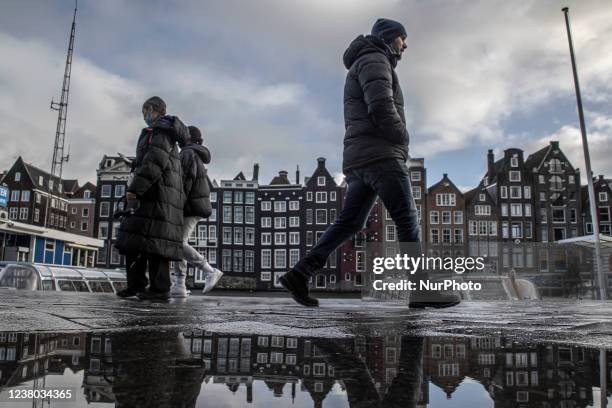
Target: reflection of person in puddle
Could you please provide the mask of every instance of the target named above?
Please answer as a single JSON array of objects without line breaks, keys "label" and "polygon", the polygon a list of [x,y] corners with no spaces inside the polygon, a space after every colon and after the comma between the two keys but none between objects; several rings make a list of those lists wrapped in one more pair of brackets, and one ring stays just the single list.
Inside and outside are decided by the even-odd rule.
[{"label": "reflection of person in puddle", "polygon": [[148,332],[115,333],[111,336],[112,344],[112,357],[114,369],[114,378],[113,391],[115,395],[117,407],[195,407],[197,399],[204,376],[204,367],[189,360],[189,353],[185,349],[182,335],[175,332],[157,332],[153,334]]},{"label": "reflection of person in puddle", "polygon": [[[371,368],[366,365],[366,356],[360,356],[348,347],[343,347],[341,342],[330,339],[313,339],[314,344],[328,354],[328,361],[334,368],[337,380],[341,380],[345,385],[350,408],[372,407],[389,408],[399,407],[406,408],[416,408],[419,399],[423,373],[423,338],[403,336],[401,342],[401,350],[395,377],[389,385],[386,393],[380,394],[374,383],[371,372]],[[374,339],[368,338],[369,342]]]}]

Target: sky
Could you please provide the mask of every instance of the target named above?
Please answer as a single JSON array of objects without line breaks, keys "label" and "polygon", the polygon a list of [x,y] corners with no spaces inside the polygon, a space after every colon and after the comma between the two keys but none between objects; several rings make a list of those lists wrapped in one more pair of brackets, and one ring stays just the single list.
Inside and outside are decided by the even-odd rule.
[{"label": "sky", "polygon": [[[144,124],[140,113],[143,100],[157,94],[167,102],[168,112],[203,130],[205,144],[213,151],[208,175],[216,180],[232,178],[241,170],[250,178],[254,162],[260,164],[260,182],[266,184],[281,170],[287,170],[292,181],[298,165],[303,178],[313,173],[317,157],[326,157],[328,170],[340,180],[344,129],[342,99],[346,73],[341,56],[350,42],[360,34],[368,34],[378,16],[400,20],[406,28],[408,48],[396,69],[403,89],[411,156],[425,158],[429,186],[446,174],[463,190],[476,186],[484,173],[487,149],[493,149],[497,158],[511,146],[523,149],[526,157],[556,139],[573,164],[586,175],[564,17],[561,8],[569,6],[594,174],[612,175],[612,2],[608,0],[559,1],[555,0],[510,1],[338,0],[177,1],[83,0],[79,1],[65,146],[70,146],[70,161],[64,165],[64,177],[96,182],[96,169],[104,154],[134,154],[137,137]],[[51,167],[57,112],[49,110],[51,98],[59,99],[74,2],[67,0],[4,0],[0,20],[0,169],[8,169],[18,156],[45,170]]]}]

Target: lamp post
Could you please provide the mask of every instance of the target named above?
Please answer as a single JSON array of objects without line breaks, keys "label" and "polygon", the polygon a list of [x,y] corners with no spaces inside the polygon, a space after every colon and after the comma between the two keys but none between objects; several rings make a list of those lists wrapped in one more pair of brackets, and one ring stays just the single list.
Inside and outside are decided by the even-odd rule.
[{"label": "lamp post", "polygon": [[574,80],[580,125],[587,177],[590,208],[593,229],[595,252],[595,264],[597,271],[600,295],[600,300],[603,301],[606,299],[606,292],[600,254],[600,242],[598,218],[593,181],[593,176],[590,159],[583,108],[575,58],[571,33],[569,19],[569,8],[565,6],[562,10],[564,13],[565,19],[571,60]]}]

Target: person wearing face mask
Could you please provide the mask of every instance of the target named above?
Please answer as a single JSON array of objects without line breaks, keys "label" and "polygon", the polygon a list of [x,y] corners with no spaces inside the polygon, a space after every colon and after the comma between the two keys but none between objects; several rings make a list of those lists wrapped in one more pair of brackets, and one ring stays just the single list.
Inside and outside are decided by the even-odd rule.
[{"label": "person wearing face mask", "polygon": [[178,117],[166,115],[166,104],[161,98],[154,96],[145,101],[142,108],[143,119],[147,125],[141,132],[137,143],[135,159],[132,163],[132,174],[129,179],[126,195],[127,207],[133,209],[131,215],[123,218],[119,228],[117,240],[115,246],[126,258],[127,288],[116,294],[121,297],[137,296],[144,300],[168,300],[171,285],[169,271],[170,260],[179,261],[183,259],[183,208],[185,201],[185,194],[183,188],[183,176],[177,143],[184,145],[189,137],[188,129]]},{"label": "person wearing face mask", "polygon": [[[407,162],[409,137],[406,125],[403,95],[395,68],[406,48],[407,33],[403,25],[397,21],[381,18],[374,23],[370,35],[361,35],[351,42],[343,57],[344,66],[348,69],[344,91],[344,108],[345,130],[343,160],[343,169],[348,187],[343,208],[334,224],[330,226],[309,253],[278,280],[288,290],[296,302],[308,307],[318,307],[318,300],[309,295],[308,280],[324,266],[330,254],[345,241],[363,228],[377,197],[379,197],[395,222],[402,251],[412,256],[421,256],[419,219],[412,194]],[[460,297],[451,293],[412,293],[410,297],[410,307],[450,307],[460,302]],[[414,280],[427,279],[423,271],[408,278]]]}]

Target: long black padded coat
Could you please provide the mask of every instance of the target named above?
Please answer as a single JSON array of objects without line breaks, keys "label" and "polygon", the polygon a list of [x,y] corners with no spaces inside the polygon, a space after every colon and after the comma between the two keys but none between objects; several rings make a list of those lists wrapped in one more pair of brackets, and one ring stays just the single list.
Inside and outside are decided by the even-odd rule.
[{"label": "long black padded coat", "polygon": [[408,136],[404,111],[404,99],[398,78],[394,69],[397,63],[397,58],[388,46],[376,37],[361,35],[351,42],[343,57],[344,66],[348,69],[344,91],[344,107],[345,129],[343,160],[343,172],[382,159],[400,159],[406,161],[408,157]]},{"label": "long black padded coat", "polygon": [[189,137],[188,129],[177,117],[165,116],[156,121],[150,128],[144,128],[141,133],[137,145],[136,157],[133,163],[133,178],[126,191],[136,194],[140,206],[133,215],[123,219],[120,225],[115,246],[122,254],[133,253],[155,254],[171,260],[183,260],[183,209],[185,201],[183,186],[183,175],[177,143],[184,144]]},{"label": "long black padded coat", "polygon": [[210,200],[210,189],[207,176],[207,171],[204,165],[210,163],[211,157],[209,150],[204,146],[196,144],[192,144],[181,147],[180,157],[184,176],[184,189],[186,196],[186,200],[184,210],[184,217],[200,217],[207,218],[211,215],[212,211]]}]

